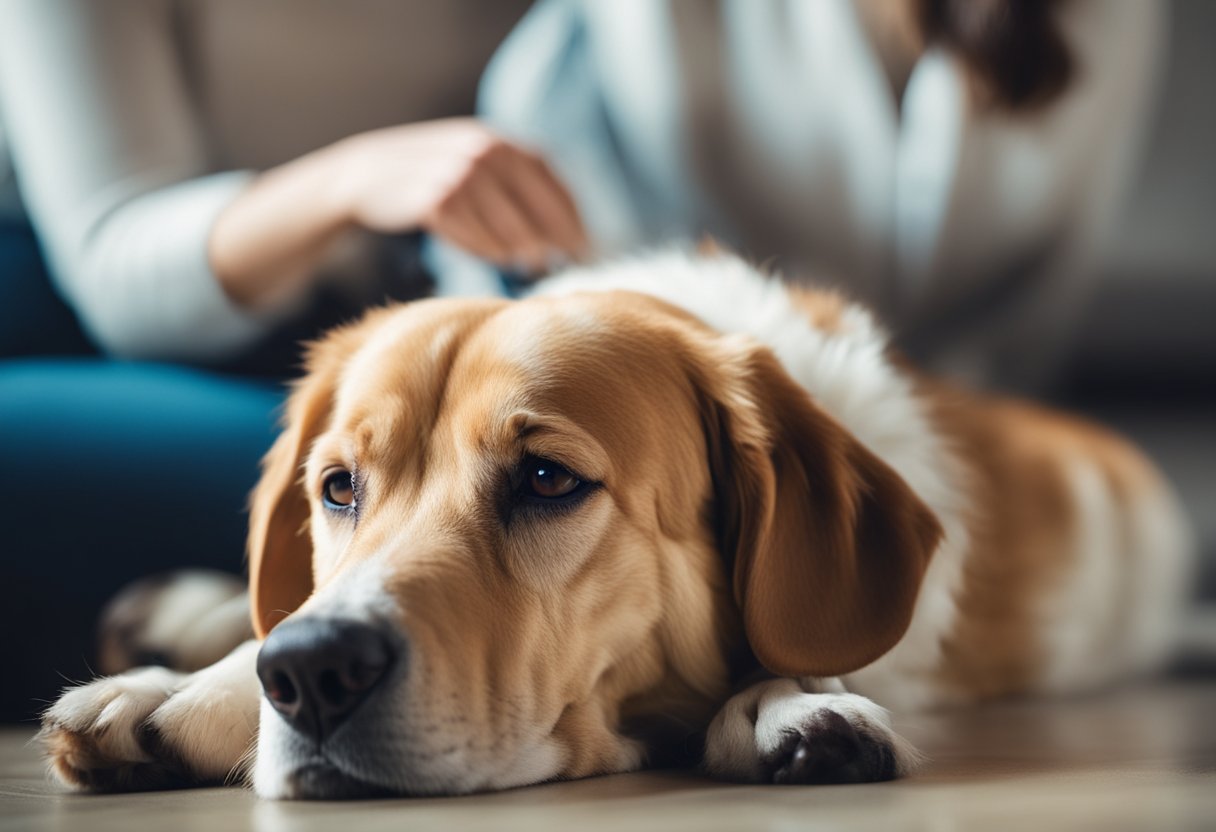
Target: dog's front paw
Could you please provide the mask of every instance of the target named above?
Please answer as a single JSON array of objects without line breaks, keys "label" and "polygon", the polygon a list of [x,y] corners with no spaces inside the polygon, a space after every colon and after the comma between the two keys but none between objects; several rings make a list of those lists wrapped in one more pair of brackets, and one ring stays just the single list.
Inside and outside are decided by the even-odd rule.
[{"label": "dog's front paw", "polygon": [[845,716],[829,708],[823,708],[813,714],[800,726],[788,730],[785,739],[775,752],[769,754],[764,762],[769,781],[778,784],[838,784],[885,781],[897,777],[895,750],[890,739],[872,732],[866,725],[856,726]]},{"label": "dog's front paw", "polygon": [[777,679],[757,684],[729,700],[710,726],[706,741],[705,763],[710,773],[721,778],[747,782],[789,784],[835,784],[883,781],[910,773],[920,761],[917,752],[891,729],[887,712],[864,697],[846,693],[808,693],[793,679]]},{"label": "dog's front paw", "polygon": [[156,727],[150,719],[154,712],[172,696],[184,677],[163,668],[143,668],[122,675],[104,678],[67,691],[45,712],[39,737],[54,775],[68,786],[99,791],[122,791],[172,787],[186,780],[181,764],[163,752]]}]

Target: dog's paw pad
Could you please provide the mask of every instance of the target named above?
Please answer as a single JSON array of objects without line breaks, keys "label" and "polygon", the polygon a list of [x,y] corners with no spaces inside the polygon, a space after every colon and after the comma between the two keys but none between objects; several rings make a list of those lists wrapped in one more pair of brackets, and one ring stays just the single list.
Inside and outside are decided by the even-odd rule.
[{"label": "dog's paw pad", "polygon": [[816,712],[798,730],[790,731],[785,740],[767,762],[772,782],[778,784],[841,784],[893,780],[897,774],[895,750],[888,739],[853,723],[842,714],[826,708]]}]

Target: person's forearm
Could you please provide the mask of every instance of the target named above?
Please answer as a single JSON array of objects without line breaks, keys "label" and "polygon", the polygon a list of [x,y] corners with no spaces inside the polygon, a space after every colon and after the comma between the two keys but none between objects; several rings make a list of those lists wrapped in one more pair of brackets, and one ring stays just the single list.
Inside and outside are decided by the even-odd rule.
[{"label": "person's forearm", "polygon": [[344,142],[315,152],[265,172],[252,182],[218,217],[209,236],[208,255],[217,280],[230,300],[243,307],[254,308],[271,300],[307,278],[321,262],[333,241],[350,225],[349,210],[342,197],[340,185]]}]

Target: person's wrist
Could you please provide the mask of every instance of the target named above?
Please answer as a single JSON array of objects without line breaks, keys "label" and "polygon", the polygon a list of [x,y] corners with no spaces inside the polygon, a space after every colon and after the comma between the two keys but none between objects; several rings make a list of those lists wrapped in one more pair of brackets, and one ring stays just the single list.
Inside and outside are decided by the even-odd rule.
[{"label": "person's wrist", "polygon": [[360,202],[366,190],[369,144],[367,137],[360,134],[343,139],[317,153],[317,167],[313,173],[320,178],[321,199],[333,230],[341,230],[358,224]]}]

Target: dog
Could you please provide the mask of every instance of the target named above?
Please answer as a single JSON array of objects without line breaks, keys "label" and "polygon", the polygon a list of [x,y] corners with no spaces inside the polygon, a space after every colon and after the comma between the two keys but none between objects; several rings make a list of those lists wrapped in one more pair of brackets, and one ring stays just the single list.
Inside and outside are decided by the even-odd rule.
[{"label": "dog", "polygon": [[314,344],[250,503],[249,570],[253,638],[197,673],[145,667],[70,689],[45,713],[41,735],[52,773],[71,786],[105,792],[247,779],[267,799],[459,794],[624,771],[697,756],[712,777],[752,783],[840,783],[888,780],[914,771],[919,753],[892,730],[889,712],[972,704],[999,696],[1080,692],[1159,667],[1168,650],[1188,567],[1189,533],[1166,481],[1134,447],[1100,427],[1034,406],[962,391],[906,367],[868,311],[838,295],[787,285],[732,256],[675,252],[565,273],[525,299],[433,299],[377,310]]}]

